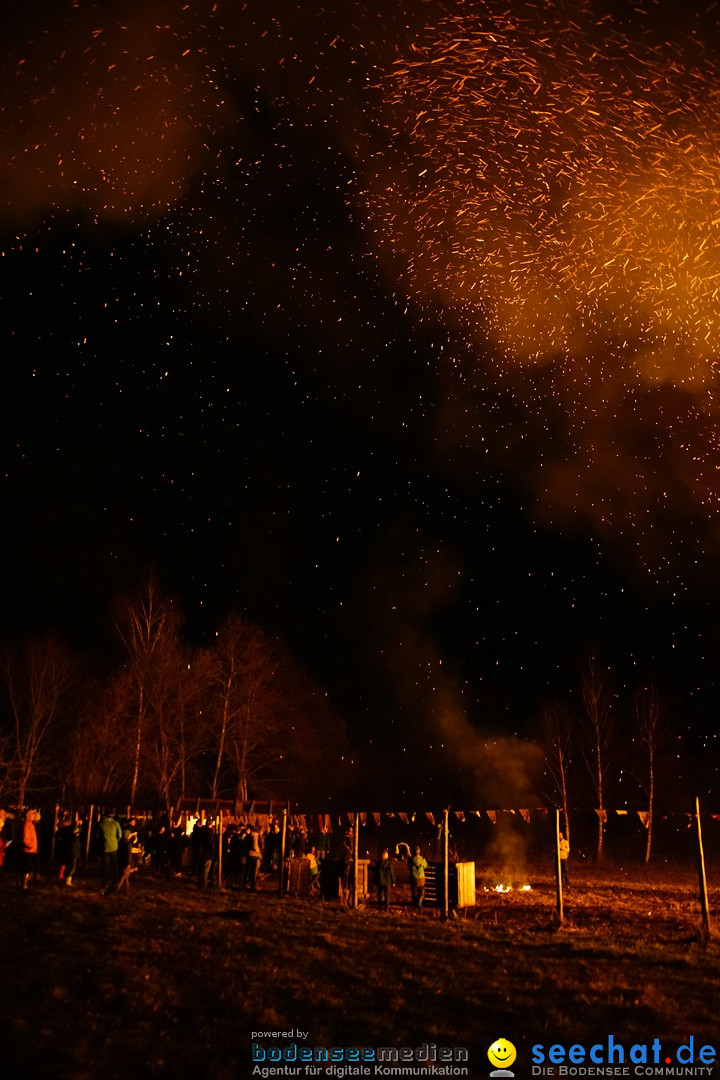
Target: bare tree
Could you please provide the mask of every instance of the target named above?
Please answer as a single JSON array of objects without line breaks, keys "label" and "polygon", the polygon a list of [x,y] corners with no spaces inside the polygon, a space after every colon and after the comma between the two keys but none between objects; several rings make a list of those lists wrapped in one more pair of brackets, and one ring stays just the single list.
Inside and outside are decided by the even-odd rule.
[{"label": "bare tree", "polygon": [[155,653],[156,664],[154,690],[148,714],[149,723],[145,743],[145,758],[147,770],[158,795],[166,809],[170,811],[175,799],[185,796],[189,767],[206,746],[206,734],[202,714],[203,695],[207,681],[205,652],[194,653],[175,636],[167,635],[161,646]]},{"label": "bare tree", "polygon": [[0,734],[0,803],[4,802],[10,798],[11,778],[12,740],[10,734]]},{"label": "bare tree", "polygon": [[572,722],[566,707],[559,703],[544,706],[542,717],[542,738],[547,772],[552,789],[552,798],[559,803],[563,814],[565,826],[565,837],[570,841],[571,828],[569,808],[568,778],[572,757]]},{"label": "bare tree", "polygon": [[213,708],[216,719],[217,750],[212,783],[212,793],[216,797],[220,788],[223,765],[230,765],[234,776],[234,795],[239,800],[247,800],[250,780],[281,760],[280,740],[281,716],[285,702],[280,672],[282,657],[280,647],[259,628],[234,613],[228,618],[218,634],[215,652],[216,660],[214,682],[215,688]]},{"label": "bare tree", "polygon": [[645,863],[649,864],[652,848],[656,785],[660,755],[669,743],[671,735],[669,722],[661,707],[656,687],[652,683],[636,694],[634,702],[634,719],[637,736],[644,758],[645,768],[637,778],[639,783],[647,798],[647,811]]},{"label": "bare tree", "polygon": [[129,671],[121,671],[104,684],[92,688],[85,701],[71,736],[69,751],[68,795],[77,802],[114,803],[127,796],[133,762],[127,751],[127,742],[122,734],[125,718],[134,709],[135,683]]},{"label": "bare tree", "polygon": [[[211,785],[213,797],[230,790],[239,801],[247,800],[252,791],[275,795],[315,790],[318,775],[322,772],[329,787],[340,775],[346,735],[344,727],[331,713],[327,699],[278,641],[270,638],[262,629],[233,613],[219,630],[215,647],[211,697],[209,705],[215,749]],[[334,764],[328,767],[328,755],[332,755]]]},{"label": "bare tree", "polygon": [[228,752],[229,743],[239,725],[242,708],[242,684],[245,651],[254,629],[237,614],[232,614],[218,632],[211,678],[211,709],[216,718],[215,737],[217,741],[211,788],[211,798],[218,798],[222,773]]},{"label": "bare tree", "polygon": [[123,598],[116,603],[115,627],[127,653],[127,669],[134,686],[132,710],[132,769],[129,791],[129,803],[134,804],[136,797],[149,715],[155,706],[155,699],[158,689],[159,655],[167,639],[176,635],[179,621],[170,599],[162,595],[156,582],[151,578],[139,596]]},{"label": "bare tree", "polygon": [[24,806],[30,790],[47,781],[57,757],[57,744],[52,737],[77,706],[79,671],[75,657],[56,638],[48,637],[14,648],[6,648],[2,656],[2,686],[8,714],[7,759],[10,786],[19,806]]},{"label": "bare tree", "polygon": [[598,819],[597,860],[601,861],[604,853],[603,846],[606,817],[605,798],[609,774],[612,743],[612,730],[611,695],[608,668],[602,668],[595,657],[591,656],[588,660],[582,683],[582,696],[586,734],[585,757],[596,800],[596,810]]}]

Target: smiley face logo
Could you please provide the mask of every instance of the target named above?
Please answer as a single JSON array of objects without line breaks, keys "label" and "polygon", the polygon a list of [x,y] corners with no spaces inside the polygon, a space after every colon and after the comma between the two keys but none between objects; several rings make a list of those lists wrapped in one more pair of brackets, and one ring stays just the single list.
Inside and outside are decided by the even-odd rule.
[{"label": "smiley face logo", "polygon": [[488,1057],[491,1064],[498,1069],[506,1069],[513,1064],[516,1059],[517,1054],[515,1046],[506,1039],[500,1038],[495,1041],[488,1049]]}]

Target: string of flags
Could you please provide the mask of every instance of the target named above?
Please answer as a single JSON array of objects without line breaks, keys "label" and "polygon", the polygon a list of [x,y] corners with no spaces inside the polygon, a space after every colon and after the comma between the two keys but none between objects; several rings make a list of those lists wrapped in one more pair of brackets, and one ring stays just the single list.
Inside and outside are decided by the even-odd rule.
[{"label": "string of flags", "polygon": [[[286,808],[284,804],[220,804],[223,800],[196,800],[191,806],[177,807],[187,811],[217,813],[233,817],[237,821],[265,828],[278,821]],[[335,812],[331,813],[288,813],[288,825],[292,828],[331,833],[354,827],[355,812]],[[475,819],[488,820],[494,827],[504,815],[509,815],[530,824],[537,815],[546,819],[551,811],[548,807],[506,808],[502,809],[448,810],[449,818],[462,823]],[[428,824],[439,827],[443,820],[443,812],[421,811],[412,812],[392,811],[357,812],[360,824],[364,828],[370,823],[379,828],[383,822],[399,822],[404,825]],[[594,813],[605,825],[611,817],[636,817],[646,830],[650,823],[650,811],[621,809],[595,809]],[[679,819],[690,825],[696,816],[690,812],[678,811],[656,815],[659,820]],[[709,818],[720,822],[720,813],[710,813]]]},{"label": "string of flags", "polygon": [[[495,826],[502,814],[517,816],[530,825],[532,815],[538,814],[546,817],[551,811],[546,807],[538,807],[533,809],[521,808],[474,810],[470,811],[450,810],[449,816],[463,823],[474,817],[480,819],[486,818]],[[441,824],[442,816],[429,811],[412,813],[400,812],[360,812],[358,816],[362,827],[366,826],[369,818],[379,827],[383,819],[398,820],[404,824],[415,824],[424,820],[433,825]],[[304,815],[289,815],[289,822],[298,819],[296,823],[302,825],[303,821],[309,820],[316,821],[319,828],[332,832],[334,821],[340,829],[346,824],[352,826],[355,816],[349,812],[344,814]],[[595,813],[603,823],[607,823],[611,814],[620,817],[637,816],[643,827],[648,828],[650,821],[650,812],[641,810],[631,811],[626,809],[606,810],[595,809]],[[672,812],[658,816],[663,820],[678,818],[691,822],[695,816],[688,812]],[[714,820],[720,821],[720,814],[713,813],[709,816]]]}]

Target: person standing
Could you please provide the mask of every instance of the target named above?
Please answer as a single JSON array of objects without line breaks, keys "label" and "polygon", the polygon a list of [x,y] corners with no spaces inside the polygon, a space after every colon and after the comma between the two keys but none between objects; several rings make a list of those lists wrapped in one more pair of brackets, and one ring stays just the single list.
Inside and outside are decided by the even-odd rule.
[{"label": "person standing", "polygon": [[423,902],[425,891],[425,872],[427,868],[427,861],[422,855],[420,847],[416,847],[413,855],[409,862],[411,893],[413,906],[420,908]]},{"label": "person standing", "polygon": [[58,865],[58,883],[70,886],[81,854],[80,831],[72,816],[68,814],[63,819],[55,834],[56,844],[55,852]]},{"label": "person standing", "polygon": [[37,828],[35,823],[39,816],[34,810],[28,810],[23,818],[21,845],[21,863],[20,882],[23,889],[27,887],[31,877],[34,882],[37,878],[38,846]]},{"label": "person standing", "polygon": [[246,855],[246,888],[251,891],[255,891],[257,886],[257,878],[262,856],[262,851],[258,829],[253,827],[250,833],[249,842]]},{"label": "person standing", "polygon": [[308,892],[311,893],[315,890],[319,890],[319,865],[314,845],[305,857],[309,868],[309,879]]},{"label": "person standing", "polygon": [[568,888],[568,879],[567,866],[570,849],[570,844],[561,831],[558,835],[558,850],[560,865],[561,882],[564,888]]},{"label": "person standing", "polygon": [[389,911],[389,894],[390,888],[395,886],[395,875],[393,866],[389,856],[389,849],[383,849],[380,860],[376,863],[375,872],[375,881],[378,892],[378,905],[386,911]]},{"label": "person standing", "polygon": [[122,836],[119,846],[119,865],[122,871],[116,884],[109,886],[108,891],[120,892],[124,887],[128,891],[131,874],[137,870],[140,864],[143,852],[140,844],[136,819],[130,819],[122,830]]},{"label": "person standing", "polygon": [[237,846],[238,876],[238,883],[240,888],[245,888],[248,883],[248,853],[252,844],[251,831],[249,826],[244,826],[241,831]]},{"label": "person standing", "polygon": [[0,881],[2,881],[6,870],[5,863],[5,856],[10,846],[11,834],[9,826],[10,824],[5,810],[0,807]]},{"label": "person standing", "polygon": [[198,820],[194,826],[191,839],[193,848],[196,878],[198,887],[203,889],[208,886],[210,879],[210,873],[216,854],[216,838],[208,822]]},{"label": "person standing", "polygon": [[321,862],[329,855],[331,844],[331,837],[327,825],[323,824],[320,829],[316,844],[317,859]]},{"label": "person standing", "polygon": [[102,889],[115,886],[118,880],[119,871],[118,862],[118,856],[119,844],[122,837],[122,830],[112,811],[104,813],[99,822],[99,826],[102,843]]}]

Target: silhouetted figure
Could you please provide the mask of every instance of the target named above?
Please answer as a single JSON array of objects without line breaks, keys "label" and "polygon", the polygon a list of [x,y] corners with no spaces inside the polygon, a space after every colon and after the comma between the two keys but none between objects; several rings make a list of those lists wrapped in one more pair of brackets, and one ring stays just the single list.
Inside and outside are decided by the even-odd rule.
[{"label": "silhouetted figure", "polygon": [[119,823],[112,812],[102,814],[99,825],[102,842],[102,883],[103,889],[116,884],[119,876],[118,853],[120,841],[122,837],[122,831]]},{"label": "silhouetted figure", "polygon": [[389,910],[389,896],[390,888],[395,886],[395,877],[394,868],[389,856],[389,851],[384,849],[375,867],[375,882],[378,892],[378,906],[382,907],[385,911]]},{"label": "silhouetted figure", "polygon": [[74,821],[71,815],[66,815],[63,819],[55,834],[55,854],[58,865],[58,882],[67,886],[72,885],[73,879],[81,853],[80,828]]},{"label": "silhouetted figure", "polygon": [[119,867],[121,872],[117,884],[109,887],[108,891],[120,891],[124,889],[129,889],[130,876],[138,869],[142,859],[143,850],[139,841],[136,819],[130,819],[122,830],[122,836],[119,846]]},{"label": "silhouetted figure", "polygon": [[209,825],[198,821],[193,828],[192,837],[192,843],[197,884],[199,888],[207,888],[210,872],[215,855],[214,835]]},{"label": "silhouetted figure", "polygon": [[37,830],[35,823],[39,816],[34,810],[28,810],[24,817],[22,825],[21,848],[20,854],[21,858],[19,869],[18,881],[22,888],[26,888],[31,880],[37,880],[38,844]]},{"label": "silhouetted figure", "polygon": [[247,849],[246,862],[246,888],[254,892],[257,885],[257,877],[262,855],[259,833],[256,828],[252,828]]},{"label": "silhouetted figure", "polygon": [[0,882],[5,875],[8,864],[10,860],[5,858],[10,847],[12,838],[11,823],[5,810],[0,807]]}]

